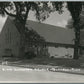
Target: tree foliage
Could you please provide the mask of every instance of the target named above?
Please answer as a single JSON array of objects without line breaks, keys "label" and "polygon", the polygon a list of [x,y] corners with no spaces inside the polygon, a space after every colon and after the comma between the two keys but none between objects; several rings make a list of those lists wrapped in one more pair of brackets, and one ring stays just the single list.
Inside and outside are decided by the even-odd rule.
[{"label": "tree foliage", "polygon": [[[73,19],[69,19],[67,24],[66,27],[71,29],[75,29],[74,28],[73,22],[74,23]],[[80,23],[79,21],[80,30],[84,29],[84,16],[81,16],[80,14]]]},{"label": "tree foliage", "polygon": [[38,7],[37,3],[33,2],[7,2],[3,3],[5,2],[0,2],[0,14],[3,15],[7,14],[8,15],[14,17],[20,21],[21,23],[25,24],[28,16],[29,10],[32,9],[36,11],[37,15],[39,14],[38,11]]},{"label": "tree foliage", "polygon": [[50,7],[48,7],[48,2],[28,2],[24,1],[26,2],[22,1],[20,2],[0,2],[0,14],[3,15],[7,14],[8,15],[14,17],[18,20],[25,25],[26,23],[26,21],[28,17],[29,11],[31,10],[36,12],[36,18],[40,21],[42,21],[49,17],[49,13],[51,13],[51,11],[52,11]]}]

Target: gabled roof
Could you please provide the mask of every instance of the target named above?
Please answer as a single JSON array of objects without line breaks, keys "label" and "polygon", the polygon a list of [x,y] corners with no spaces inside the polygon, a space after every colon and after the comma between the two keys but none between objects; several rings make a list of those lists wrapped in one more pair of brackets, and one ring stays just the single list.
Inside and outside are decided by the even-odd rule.
[{"label": "gabled roof", "polygon": [[61,43],[70,44],[74,44],[74,40],[73,42],[74,37],[74,33],[73,29],[68,29],[57,26],[55,26],[47,24],[37,22],[28,20],[27,23],[28,28],[35,30],[39,35],[40,33],[40,37],[41,36],[48,42]]},{"label": "gabled roof", "polygon": [[[24,34],[25,34],[25,31],[23,25],[19,22],[15,20],[16,19],[9,16],[8,17],[7,19],[11,21],[15,26],[19,33]],[[10,23],[10,25],[11,25],[11,24]]]},{"label": "gabled roof", "polygon": [[11,26],[15,26],[19,33],[21,34],[25,34],[25,32],[24,28],[22,24],[15,20],[15,18],[8,16],[4,24],[4,25],[0,32],[4,29],[3,28],[9,26],[7,27]]},{"label": "gabled roof", "polygon": [[[27,23],[27,25],[25,25],[29,28],[27,29],[32,29],[37,32],[40,36],[44,38],[46,42],[62,43],[67,44],[74,44],[74,40],[73,42],[74,36],[74,31],[72,29],[68,29],[60,27],[47,24],[37,22],[28,20]],[[9,17],[8,17],[6,21],[6,22],[10,20],[11,21],[10,26],[11,24],[11,23],[15,25],[17,29],[21,34],[25,34],[25,32],[21,24],[19,23],[17,24],[14,20],[13,18]]]}]

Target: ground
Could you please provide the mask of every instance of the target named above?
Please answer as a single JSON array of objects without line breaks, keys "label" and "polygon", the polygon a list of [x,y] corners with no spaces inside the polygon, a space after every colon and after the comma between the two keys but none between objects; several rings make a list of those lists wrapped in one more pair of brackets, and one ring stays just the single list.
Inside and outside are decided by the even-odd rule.
[{"label": "ground", "polygon": [[43,70],[43,71],[32,70],[27,68],[28,69],[26,69],[22,67],[18,67],[10,66],[0,65],[0,82],[7,82],[5,83],[10,82],[14,82],[12,83],[17,82],[19,83],[20,81],[20,83],[25,82],[30,83],[28,82],[35,83],[39,82],[42,83],[49,83],[47,82],[51,83],[49,82],[54,83],[66,83],[64,82],[69,83],[73,83],[71,82],[76,83],[83,83],[84,81],[84,75],[71,74],[67,73],[56,72],[52,72]]},{"label": "ground", "polygon": [[84,60],[83,58],[78,60],[69,59],[59,58],[61,59],[47,58],[43,57],[43,58],[25,59],[24,59],[20,60],[22,59],[17,60],[11,59],[7,61],[4,61],[0,60],[0,82],[7,82],[5,83],[10,82],[29,82],[27,83],[31,82],[34,83],[38,82],[43,83],[51,82],[52,84],[52,82],[57,83],[66,83],[64,82],[73,83],[71,82],[76,83],[83,83],[84,81]]}]

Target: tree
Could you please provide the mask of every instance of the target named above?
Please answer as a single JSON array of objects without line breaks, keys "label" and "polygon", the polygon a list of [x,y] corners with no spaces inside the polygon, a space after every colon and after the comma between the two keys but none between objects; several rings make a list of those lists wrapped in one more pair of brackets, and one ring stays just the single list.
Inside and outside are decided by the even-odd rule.
[{"label": "tree", "polygon": [[49,13],[51,13],[51,11],[52,11],[50,7],[48,7],[48,2],[28,2],[24,1],[26,2],[22,1],[20,2],[0,2],[0,14],[3,16],[6,14],[10,16],[14,17],[18,20],[24,25],[25,25],[28,17],[29,11],[31,10],[36,12],[36,17],[39,21],[43,20],[42,21],[46,19],[46,17],[49,17]]},{"label": "tree", "polygon": [[[37,3],[34,2],[0,2],[0,14],[5,15],[6,13],[8,15],[14,17],[21,22],[20,23],[22,23],[24,25],[26,24],[26,21],[28,17],[29,10],[33,9],[32,10],[36,10],[37,16],[39,13],[38,13],[38,6]],[[12,11],[12,12],[11,11]],[[10,13],[11,12],[11,13]]]},{"label": "tree", "polygon": [[[81,30],[84,29],[84,16],[81,16],[80,14],[80,20],[79,25]],[[73,19],[69,19],[67,24],[66,27],[72,29],[74,29],[73,22],[74,22]]]},{"label": "tree", "polygon": [[75,41],[74,54],[74,59],[78,59],[79,58],[78,54],[79,56],[79,52],[80,38],[80,24],[79,26],[80,20],[80,15],[82,8],[82,2],[70,2],[66,3],[68,4],[68,10],[70,11],[73,21],[74,19],[73,26],[75,29],[74,28],[75,32]]},{"label": "tree", "polygon": [[[39,35],[35,30],[31,29],[32,30],[28,30],[24,33],[27,33],[25,34],[27,38],[26,41],[28,45],[29,42],[29,44],[33,49],[34,47],[35,52],[36,51],[37,56],[42,56],[42,55],[45,51],[45,49],[47,54],[47,51],[48,53],[47,48],[45,45],[41,45],[38,43],[44,43],[45,41],[45,40],[41,35],[40,37],[40,33]],[[37,50],[35,50],[35,49],[36,49]],[[41,53],[41,51],[42,51],[42,52]],[[45,55],[45,54],[44,53],[44,55]]]},{"label": "tree", "polygon": [[[78,59],[79,58],[78,54],[79,52],[80,38],[80,24],[79,26],[80,20],[80,15],[82,8],[82,4],[83,6],[82,2],[66,2],[67,4],[67,8],[71,15],[73,20],[73,25],[75,33],[75,41],[74,54],[74,59]],[[63,3],[64,2],[53,2],[56,9],[57,10],[61,13],[62,13]]]},{"label": "tree", "polygon": [[[80,19],[79,26],[80,30],[84,29],[84,15],[82,15],[82,11],[80,15]],[[73,22],[74,22],[73,19],[71,19],[67,22],[69,23],[65,26],[68,28],[74,29]],[[81,53],[82,55],[82,49],[83,48],[79,47],[79,57],[80,55]],[[80,38],[79,40],[81,40]],[[80,32],[80,31],[79,30],[79,32]],[[80,36],[80,35],[79,34],[79,36]],[[74,40],[75,40],[75,39],[74,38]],[[80,45],[81,45],[81,44],[80,43]]]}]

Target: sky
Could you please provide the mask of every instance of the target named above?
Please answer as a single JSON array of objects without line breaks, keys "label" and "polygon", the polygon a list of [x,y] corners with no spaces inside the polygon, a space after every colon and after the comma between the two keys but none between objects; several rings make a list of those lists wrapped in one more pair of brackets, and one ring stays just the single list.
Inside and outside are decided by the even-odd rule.
[{"label": "sky", "polygon": [[[64,10],[63,14],[59,14],[58,12],[51,13],[49,18],[48,18],[42,23],[50,24],[51,25],[60,26],[64,28],[66,28],[67,23],[68,21],[71,17],[69,12],[66,8],[62,9]],[[31,20],[36,21],[35,15],[36,14],[32,11],[29,12],[28,20]],[[0,16],[0,31],[3,26],[7,17],[4,17]]]},{"label": "sky", "polygon": [[[71,16],[68,10],[65,8],[63,14],[59,14],[58,12],[51,13],[49,18],[48,18],[42,23],[52,24],[50,25],[60,26],[65,28],[69,19],[71,19]],[[34,16],[34,12],[30,11],[29,16],[30,17],[27,19],[32,20],[36,21],[35,17],[32,16]]]}]

